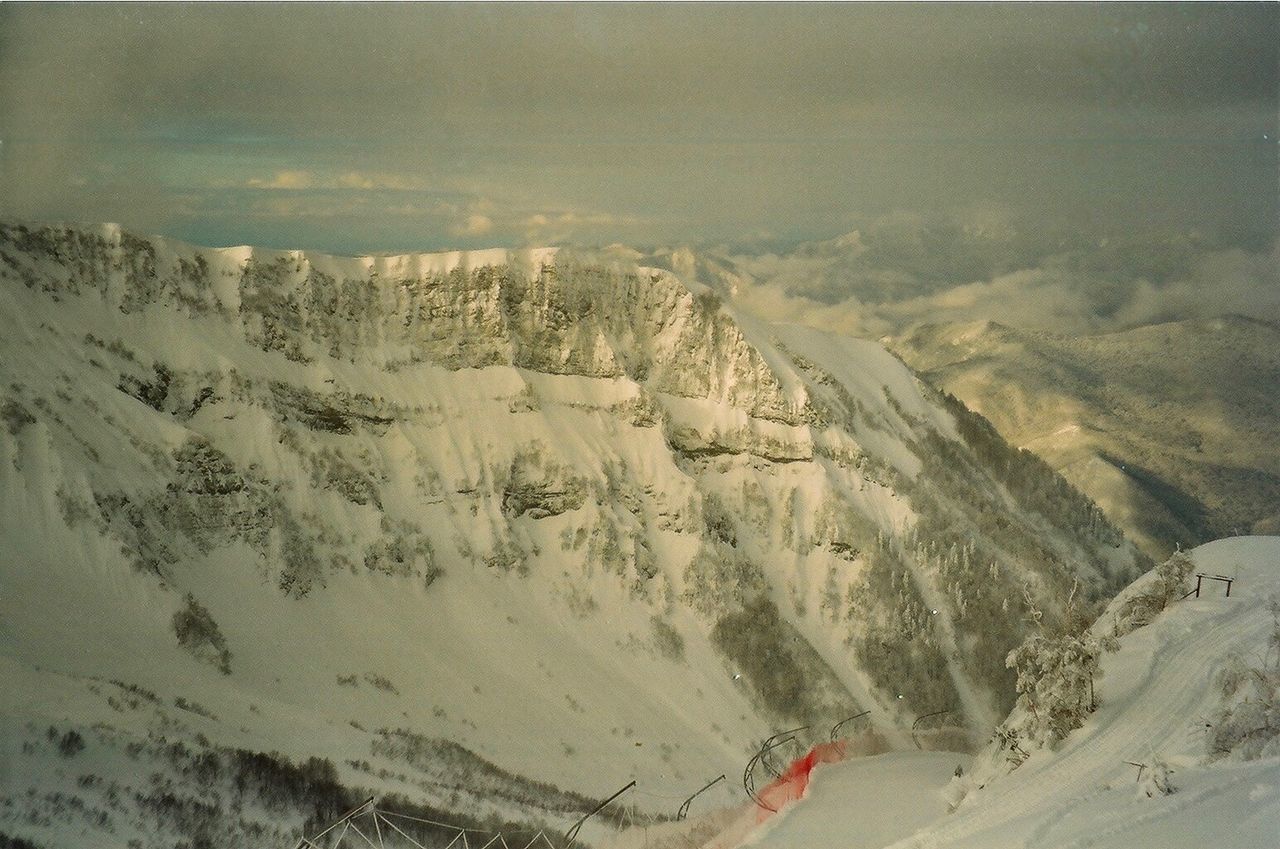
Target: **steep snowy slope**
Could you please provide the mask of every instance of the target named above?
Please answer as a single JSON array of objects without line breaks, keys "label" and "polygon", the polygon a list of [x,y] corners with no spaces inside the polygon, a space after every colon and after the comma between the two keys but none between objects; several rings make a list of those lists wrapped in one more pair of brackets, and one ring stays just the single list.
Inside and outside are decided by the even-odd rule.
[{"label": "steep snowy slope", "polygon": [[[952,847],[1114,847],[1126,849],[1222,846],[1249,849],[1274,846],[1280,831],[1280,761],[1273,741],[1267,756],[1249,761],[1224,754],[1216,727],[1223,722],[1224,683],[1238,664],[1276,668],[1276,617],[1270,605],[1280,597],[1280,537],[1247,537],[1217,541],[1191,552],[1198,570],[1237,577],[1229,599],[1219,586],[1173,606],[1151,624],[1123,637],[1119,652],[1105,656],[1099,687],[1100,708],[1056,751],[1041,750],[1016,769],[970,791],[953,814],[940,813],[934,823],[898,841],[866,842],[865,809],[919,796],[919,807],[938,806],[945,797],[937,775],[921,768],[892,785],[892,771],[868,771],[864,762],[827,766],[816,771],[811,793],[743,845],[795,848],[788,835],[804,833],[815,837],[807,844],[834,847],[892,846],[908,849]],[[823,791],[824,784],[841,787],[842,799]],[[1145,765],[1140,782],[1136,763]]]},{"label": "steep snowy slope", "polygon": [[342,785],[405,794],[445,810],[564,824],[632,777],[642,784],[632,800],[655,812],[717,773],[738,771],[757,740],[780,728],[811,723],[814,735],[861,709],[892,743],[921,714],[948,708],[948,724],[985,734],[1012,698],[1002,656],[1021,639],[1023,586],[1053,614],[1077,576],[1093,599],[1106,598],[1140,569],[1140,558],[1094,507],[1032,457],[1008,448],[983,421],[944,401],[879,346],[745,320],[667,272],[577,262],[549,251],[349,258],[243,248],[205,249],[103,228],[0,226],[0,539],[0,662],[4,669],[0,829],[70,843],[201,840],[229,846],[249,833],[162,813],[197,798],[195,775],[222,789],[224,803],[283,839],[314,809],[267,810],[245,783],[269,767],[233,750],[329,759],[289,778],[294,788]]},{"label": "steep snowy slope", "polygon": [[921,325],[892,343],[910,365],[992,421],[1007,440],[1036,452],[1101,506],[1111,519],[1154,557],[1162,560],[1178,542],[1185,546],[1240,532],[1273,533],[1280,528],[1280,415],[1276,391],[1280,384],[1280,326],[1228,315],[1220,319],[1172,322],[1103,335],[1077,337],[1017,329],[990,322]]}]

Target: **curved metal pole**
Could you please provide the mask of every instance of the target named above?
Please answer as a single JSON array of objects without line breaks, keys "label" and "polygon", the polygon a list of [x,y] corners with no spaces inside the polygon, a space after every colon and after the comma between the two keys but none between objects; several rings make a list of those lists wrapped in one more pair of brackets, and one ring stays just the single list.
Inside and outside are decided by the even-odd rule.
[{"label": "curved metal pole", "polygon": [[587,819],[596,814],[610,803],[622,795],[638,783],[633,779],[631,782],[616,792],[583,817],[573,825],[565,835],[566,845],[572,845],[580,829]]},{"label": "curved metal pole", "polygon": [[807,726],[802,726],[782,732],[781,732],[768,739],[772,740],[785,735],[793,735],[801,731],[808,730],[811,726],[805,725]]},{"label": "curved metal pole", "polygon": [[778,742],[776,746],[772,746],[766,751],[761,753],[758,762],[765,770],[768,775],[775,779],[781,778],[781,771],[775,767],[769,757],[769,755],[773,748],[780,747],[794,740],[794,738],[788,738]]},{"label": "curved metal pole", "polygon": [[832,728],[830,734],[830,738],[831,742],[835,742],[838,738],[838,732],[841,727],[849,722],[870,714],[870,709],[857,714],[843,719],[835,724]]},{"label": "curved metal pole", "polygon": [[758,751],[748,762],[744,770],[743,779],[743,783],[744,789],[750,799],[758,805],[761,804],[755,793],[753,775],[753,771],[759,755]]},{"label": "curved metal pole", "polygon": [[779,741],[778,738],[788,735],[792,735],[800,731],[806,730],[811,726],[803,726],[774,734],[767,738],[761,743],[761,747],[748,763],[744,776],[744,787],[752,798],[752,789],[754,782],[752,777],[751,787],[748,787],[748,776],[752,776],[756,763],[763,763],[768,771],[776,778],[780,777],[778,772],[765,760],[765,756],[773,749],[790,741],[793,737]]},{"label": "curved metal pole", "polygon": [[773,749],[795,740],[794,736],[783,736],[792,735],[800,731],[807,730],[810,726],[802,726],[795,729],[778,733],[765,740],[760,749],[749,761],[744,771],[743,784],[747,794],[757,806],[772,812],[778,810],[763,802],[755,792],[754,781],[754,767]]},{"label": "curved metal pole", "polygon": [[952,709],[945,709],[926,714],[919,717],[914,721],[910,732],[913,740],[916,744],[918,749],[922,748],[916,736],[916,732],[920,723],[924,720],[933,717],[951,713]]},{"label": "curved metal pole", "polygon": [[675,820],[680,821],[686,818],[690,804],[696,797],[719,782],[726,779],[726,775],[722,773],[719,777],[709,782],[696,792],[686,799],[679,809]]},{"label": "curved metal pole", "polygon": [[[771,751],[795,740],[794,736],[789,736],[770,744],[760,751],[755,758],[756,762],[765,764],[767,770],[777,779],[781,778],[780,773],[770,767],[766,760],[767,756]],[[776,809],[771,807],[766,804],[756,796],[752,797],[756,804],[768,810],[776,812]],[[754,790],[754,774],[752,777],[752,790]]]},{"label": "curved metal pole", "polygon": [[806,730],[811,726],[804,726],[784,732],[780,735],[775,735],[766,742],[766,744],[772,743],[775,738],[784,735],[788,736],[788,740],[780,740],[774,745],[767,745],[763,751],[759,761],[765,768],[775,779],[781,777],[781,772],[774,767],[769,757],[770,752],[788,742],[791,742],[795,740],[794,734],[800,731]]},{"label": "curved metal pole", "polygon": [[758,751],[749,761],[744,772],[743,783],[745,791],[751,800],[759,807],[772,811],[775,810],[763,802],[756,792],[754,778],[754,769],[762,754]]}]

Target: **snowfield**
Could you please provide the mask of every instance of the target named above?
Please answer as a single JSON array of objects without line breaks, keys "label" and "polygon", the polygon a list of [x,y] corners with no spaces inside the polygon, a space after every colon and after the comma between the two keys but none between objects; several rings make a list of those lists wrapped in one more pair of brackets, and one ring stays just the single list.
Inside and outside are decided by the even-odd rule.
[{"label": "snowfield", "polygon": [[[1098,711],[1055,752],[1039,750],[1021,767],[970,791],[954,813],[946,814],[947,797],[957,797],[968,782],[963,778],[944,786],[940,768],[956,762],[933,752],[910,759],[899,753],[816,769],[809,794],[740,844],[765,849],[859,849],[890,846],[900,849],[1035,847],[1145,849],[1261,849],[1280,845],[1280,758],[1207,762],[1206,728],[1223,699],[1215,678],[1234,655],[1258,664],[1275,624],[1266,603],[1280,594],[1280,537],[1241,537],[1209,543],[1191,552],[1198,571],[1237,577],[1230,599],[1223,596],[1222,584],[1208,582],[1202,596],[1175,604],[1153,623],[1122,638],[1119,652],[1104,657]],[[1148,796],[1150,769],[1159,760],[1170,766],[1173,794]],[[1147,765],[1141,782],[1133,762]],[[1105,614],[1097,627],[1109,626]]]}]

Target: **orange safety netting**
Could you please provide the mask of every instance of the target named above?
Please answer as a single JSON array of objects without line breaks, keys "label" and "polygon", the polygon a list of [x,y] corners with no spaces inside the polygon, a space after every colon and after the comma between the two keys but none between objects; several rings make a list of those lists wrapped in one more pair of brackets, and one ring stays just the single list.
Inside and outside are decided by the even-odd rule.
[{"label": "orange safety netting", "polygon": [[762,821],[772,815],[774,811],[780,810],[784,804],[801,798],[807,788],[812,770],[820,763],[835,763],[844,759],[846,748],[845,740],[815,745],[806,755],[792,762],[780,776],[757,794],[760,800],[766,806],[758,809],[758,819]]}]

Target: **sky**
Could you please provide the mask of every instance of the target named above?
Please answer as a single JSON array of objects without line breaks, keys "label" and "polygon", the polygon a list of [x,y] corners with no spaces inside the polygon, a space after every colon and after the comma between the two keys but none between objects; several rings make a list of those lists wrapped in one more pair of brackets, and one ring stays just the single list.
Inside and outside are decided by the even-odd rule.
[{"label": "sky", "polygon": [[249,244],[355,253],[540,244],[725,244],[752,253],[835,236],[904,214],[980,227],[993,220],[1049,240],[1097,241],[1141,231],[1191,233],[1221,250],[1266,251],[1280,221],[1280,4],[853,5],[617,4],[2,4],[0,8],[0,216],[44,220],[109,221],[206,245]]}]

